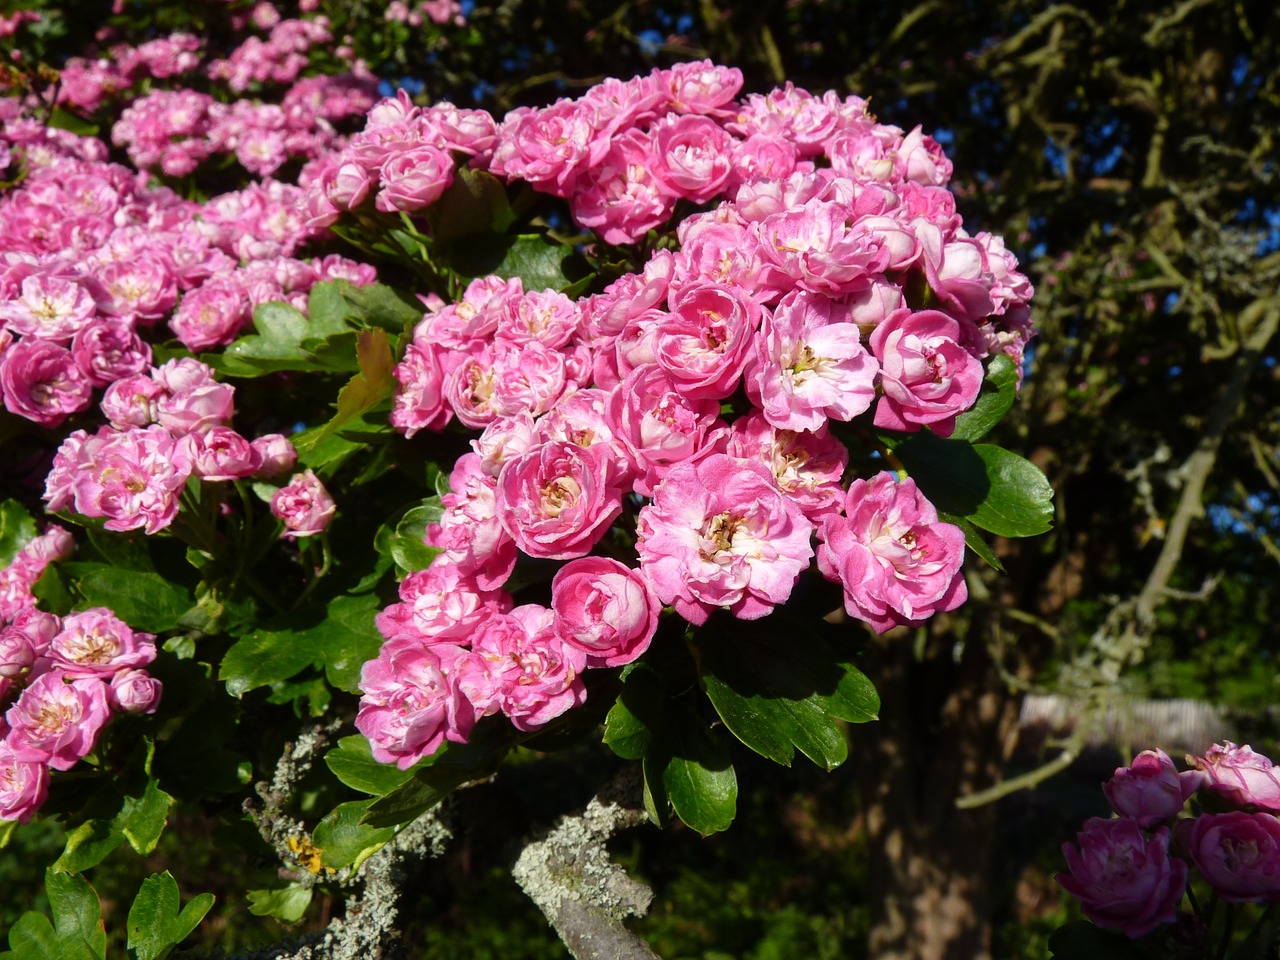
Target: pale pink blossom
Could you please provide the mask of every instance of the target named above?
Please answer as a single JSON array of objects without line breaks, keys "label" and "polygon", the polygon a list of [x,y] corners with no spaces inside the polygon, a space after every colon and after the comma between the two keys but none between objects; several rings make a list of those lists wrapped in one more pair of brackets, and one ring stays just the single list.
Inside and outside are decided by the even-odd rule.
[{"label": "pale pink blossom", "polygon": [[294,476],[290,483],[276,491],[272,496],[270,505],[273,515],[285,524],[280,536],[293,539],[318,535],[326,529],[336,513],[336,504],[320,480],[312,470],[308,469]]},{"label": "pale pink blossom", "polygon": [[919,624],[937,612],[953,610],[967,599],[967,588],[960,569],[964,552],[964,534],[958,527],[939,521],[935,507],[922,495],[911,478],[898,481],[894,474],[885,470],[869,480],[855,479],[847,491],[843,515],[824,516],[819,525],[820,544],[817,556],[819,568],[828,579],[843,584],[846,611],[881,633],[898,624]]},{"label": "pale pink blossom", "polygon": [[549,441],[529,448],[521,456],[506,463],[498,479],[496,491],[496,511],[504,529],[520,549],[529,556],[553,559],[569,559],[587,554],[622,510],[622,489],[609,483],[608,454],[602,446],[582,447],[562,441]]},{"label": "pale pink blossom", "polygon": [[110,709],[107,697],[108,683],[100,678],[67,679],[60,671],[54,670],[43,674],[31,681],[4,716],[10,729],[4,741],[17,759],[44,762],[56,770],[67,771],[93,749],[110,716]]},{"label": "pale pink blossom", "polygon": [[981,388],[984,373],[982,364],[958,342],[962,336],[959,322],[936,309],[913,312],[907,307],[894,312],[875,328],[870,338],[870,345],[880,363],[882,394],[876,406],[874,420],[876,426],[894,430],[913,431],[928,424],[938,436],[949,437],[953,431],[956,417],[973,405]]},{"label": "pale pink blossom", "polygon": [[19,759],[14,750],[6,743],[0,743],[0,820],[27,823],[46,800],[49,783],[48,767],[44,762]]},{"label": "pale pink blossom", "polygon": [[1249,745],[1238,746],[1229,740],[1220,745],[1214,744],[1202,757],[1188,756],[1186,761],[1204,776],[1204,786],[1214,794],[1232,804],[1241,807],[1252,807],[1280,813],[1280,767],[1276,767],[1268,757],[1254,751]]},{"label": "pale pink blossom", "polygon": [[741,619],[758,619],[789,598],[793,585],[814,554],[809,540],[814,528],[797,504],[780,494],[769,470],[759,463],[715,453],[700,462],[676,464],[655,491],[652,503],[640,509],[636,545],[642,570],[658,597],[691,623],[701,626],[715,608],[726,609]]},{"label": "pale pink blossom", "polygon": [[161,682],[142,669],[123,669],[111,678],[108,694],[109,703],[114,710],[128,714],[153,714],[158,708],[163,688]]},{"label": "pale pink blossom", "polygon": [[92,403],[92,383],[77,365],[71,351],[52,341],[28,337],[19,341],[7,349],[0,360],[0,388],[5,408],[12,413],[48,428],[60,426],[69,416],[87,408]]},{"label": "pale pink blossom", "polygon": [[67,614],[62,620],[61,629],[52,639],[46,653],[53,667],[69,678],[96,677],[108,679],[122,669],[143,667],[155,660],[156,652],[153,635],[134,631],[108,608],[97,607]]}]

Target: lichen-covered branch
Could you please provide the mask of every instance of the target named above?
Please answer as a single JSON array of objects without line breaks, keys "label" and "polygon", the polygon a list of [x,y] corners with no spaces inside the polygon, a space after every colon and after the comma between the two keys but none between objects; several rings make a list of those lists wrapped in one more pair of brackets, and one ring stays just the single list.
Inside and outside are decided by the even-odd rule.
[{"label": "lichen-covered branch", "polygon": [[581,814],[565,817],[543,838],[526,845],[512,870],[516,882],[538,906],[576,960],[658,960],[658,955],[641,939],[621,923],[626,916],[644,916],[652,899],[652,891],[610,860],[605,843],[615,832],[635,826],[646,819],[640,803],[639,770],[630,768],[593,797]]}]

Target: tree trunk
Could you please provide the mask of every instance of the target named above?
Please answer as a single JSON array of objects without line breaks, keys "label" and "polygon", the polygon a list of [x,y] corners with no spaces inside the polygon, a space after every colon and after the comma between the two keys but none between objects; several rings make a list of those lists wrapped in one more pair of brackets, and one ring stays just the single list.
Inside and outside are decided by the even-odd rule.
[{"label": "tree trunk", "polygon": [[985,623],[975,614],[963,647],[954,634],[931,633],[923,657],[916,658],[912,634],[897,630],[873,643],[865,667],[879,689],[883,705],[879,722],[855,730],[852,756],[864,773],[860,785],[868,830],[870,882],[874,895],[869,953],[878,960],[985,960],[991,956],[989,877],[995,836],[996,808],[991,805],[972,810],[957,810],[956,797],[988,786],[998,779],[1010,736],[1016,732],[1018,698],[1009,694],[980,636]]}]

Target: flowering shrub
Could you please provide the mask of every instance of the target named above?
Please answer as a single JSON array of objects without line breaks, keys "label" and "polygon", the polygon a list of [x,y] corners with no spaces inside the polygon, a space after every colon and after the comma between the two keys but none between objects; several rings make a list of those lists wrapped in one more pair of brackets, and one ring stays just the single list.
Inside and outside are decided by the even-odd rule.
[{"label": "flowering shrub", "polygon": [[[1150,946],[1151,955],[1224,955],[1236,932],[1237,913],[1228,909],[1225,922],[1215,923],[1215,904],[1280,903],[1280,772],[1267,757],[1228,742],[1212,746],[1204,756],[1187,756],[1191,769],[1180,772],[1162,750],[1144,750],[1129,767],[1118,768],[1103,789],[1117,817],[1088,819],[1074,844],[1062,845],[1069,871],[1058,875],[1058,882],[1079,901],[1087,917],[1099,928],[1114,930]],[[1060,929],[1051,944],[1056,956],[1066,958],[1096,956],[1105,944],[1077,926]],[[1272,934],[1259,923],[1243,935],[1248,948],[1262,955]],[[1198,874],[1211,895],[1207,904],[1196,897],[1187,882]],[[1182,816],[1189,799],[1198,798],[1189,816]],[[1194,912],[1178,910],[1186,895]]]},{"label": "flowering shrub", "polygon": [[[997,236],[966,233],[946,185],[952,166],[931,137],[878,122],[862,99],[785,87],[742,96],[740,72],[704,61],[600,83],[578,98],[497,117],[445,103],[419,106],[404,91],[374,103],[368,76],[303,77],[316,48],[334,39],[322,18],[287,19],[259,4],[252,38],[211,64],[188,35],[115,51],[106,65],[68,64],[63,104],[93,111],[126,100],[111,136],[137,166],[184,178],[231,151],[255,178],[296,168],[296,183],[261,178],[198,201],[108,160],[104,143],[32,121],[33,102],[6,101],[0,131],[11,186],[0,199],[0,387],[7,420],[37,453],[41,490],[20,492],[78,532],[51,525],[40,538],[25,508],[10,501],[1,676],[9,706],[0,758],[0,819],[23,823],[59,792],[59,775],[89,758],[109,800],[70,813],[73,832],[60,868],[86,871],[123,843],[149,854],[174,804],[203,802],[210,779],[238,791],[302,719],[356,731],[327,752],[329,813],[290,838],[303,878],[250,896],[266,913],[297,920],[323,871],[353,867],[460,784],[488,776],[517,745],[543,751],[598,734],[621,759],[642,761],[648,814],[661,824],[673,813],[704,835],[728,828],[735,815],[737,779],[718,725],[764,757],[790,764],[796,749],[828,769],[847,757],[841,723],[872,721],[880,705],[872,682],[855,667],[859,621],[880,633],[954,610],[966,600],[965,551],[999,566],[980,532],[1025,537],[1048,529],[1051,491],[1034,465],[982,439],[1013,405],[1030,336],[1030,286]],[[149,85],[198,73],[238,93],[293,82],[279,106]],[[1137,929],[1165,921],[1181,876],[1170,866],[1142,892]],[[392,5],[388,22],[457,22],[453,4]],[[331,122],[367,110],[364,127],[347,138]],[[1123,841],[1155,859],[1169,838]]]}]

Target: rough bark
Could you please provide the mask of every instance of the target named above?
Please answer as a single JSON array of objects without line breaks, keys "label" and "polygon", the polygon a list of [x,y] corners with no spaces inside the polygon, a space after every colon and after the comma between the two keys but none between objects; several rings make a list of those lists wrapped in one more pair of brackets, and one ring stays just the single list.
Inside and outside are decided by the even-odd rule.
[{"label": "rough bark", "polygon": [[917,658],[909,635],[897,630],[874,644],[872,666],[883,704],[879,723],[855,730],[853,755],[863,773],[861,783],[868,833],[870,884],[876,890],[868,954],[878,960],[984,960],[991,956],[989,871],[996,826],[995,806],[960,811],[955,805],[957,797],[988,785],[999,776],[1007,740],[1016,727],[1018,707],[981,641],[958,646],[955,636],[934,636],[926,656]]}]

